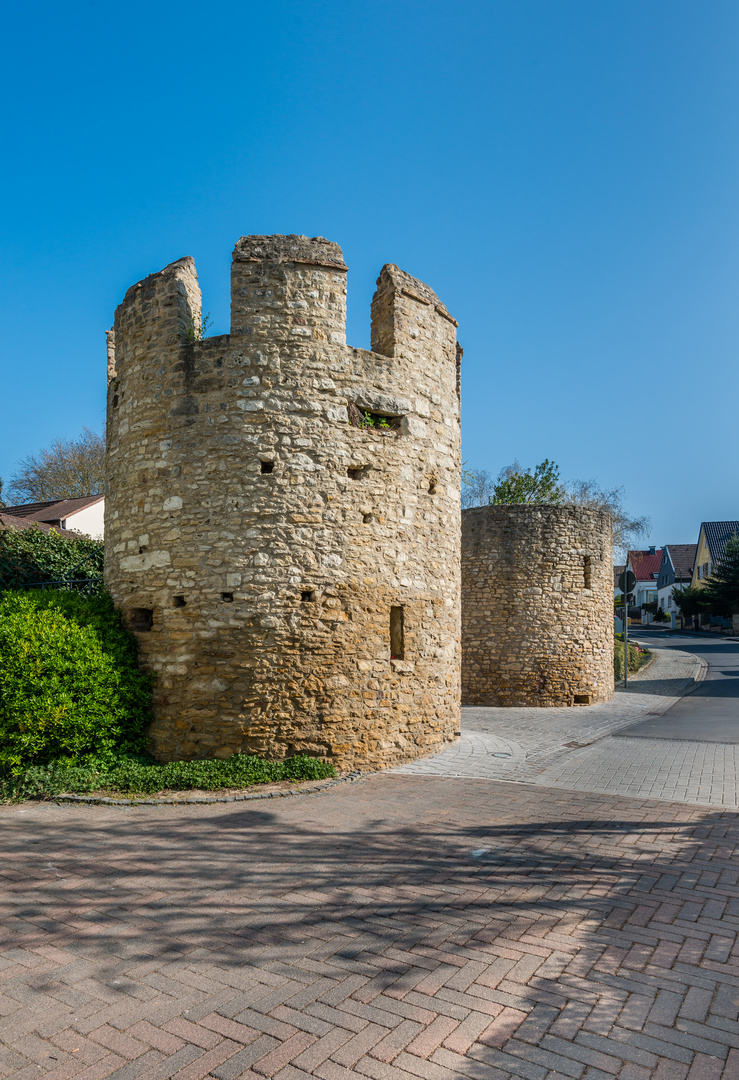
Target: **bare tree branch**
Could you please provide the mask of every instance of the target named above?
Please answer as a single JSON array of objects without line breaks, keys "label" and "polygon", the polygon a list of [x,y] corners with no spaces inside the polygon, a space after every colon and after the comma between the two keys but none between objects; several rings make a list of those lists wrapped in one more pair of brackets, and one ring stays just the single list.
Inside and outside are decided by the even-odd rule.
[{"label": "bare tree branch", "polygon": [[6,493],[21,502],[40,502],[68,498],[77,498],[104,492],[105,472],[105,440],[103,436],[86,427],[79,438],[66,440],[58,438],[36,455],[30,455],[22,461],[13,475]]}]

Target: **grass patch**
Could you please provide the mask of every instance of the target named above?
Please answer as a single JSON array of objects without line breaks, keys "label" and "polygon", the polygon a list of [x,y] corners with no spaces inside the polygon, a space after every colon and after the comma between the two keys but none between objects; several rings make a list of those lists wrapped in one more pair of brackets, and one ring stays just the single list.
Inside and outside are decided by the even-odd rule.
[{"label": "grass patch", "polygon": [[192,790],[216,791],[226,789],[239,789],[270,782],[315,780],[334,777],[338,774],[333,765],[320,759],[297,755],[283,761],[268,761],[250,754],[236,754],[226,760],[212,759],[161,764],[142,757],[122,757],[114,761],[100,760],[73,765],[56,762],[30,767],[17,775],[0,777],[0,802],[15,802],[30,799],[50,799],[63,794],[98,794],[114,796],[136,796]]}]

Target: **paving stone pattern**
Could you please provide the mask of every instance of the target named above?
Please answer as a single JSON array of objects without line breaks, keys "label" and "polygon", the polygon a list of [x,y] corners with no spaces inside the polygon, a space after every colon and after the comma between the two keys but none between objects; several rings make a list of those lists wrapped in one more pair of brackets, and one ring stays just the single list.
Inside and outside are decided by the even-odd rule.
[{"label": "paving stone pattern", "polygon": [[369,1077],[373,1080],[504,1080],[510,1076],[534,1080],[734,1080],[739,1074],[739,908],[738,815],[731,812],[477,780],[383,774],[312,797],[267,804],[112,808],[33,804],[0,808],[2,935],[0,939],[0,1077],[15,1080],[135,1080],[241,1080]]},{"label": "paving stone pattern", "polygon": [[621,795],[631,795],[708,805],[739,807],[739,746],[732,744],[621,737],[604,739],[599,745],[576,751],[545,769],[534,781],[538,784]]},{"label": "paving stone pattern", "polygon": [[[538,709],[468,708],[463,710],[463,734],[454,748],[396,770],[412,774],[499,779],[597,793],[685,802],[697,805],[739,808],[739,745],[729,744],[628,737],[628,726],[665,712],[705,674],[706,663],[688,652],[657,649],[655,660],[609,703],[588,708]],[[608,736],[626,730],[618,739]]]}]

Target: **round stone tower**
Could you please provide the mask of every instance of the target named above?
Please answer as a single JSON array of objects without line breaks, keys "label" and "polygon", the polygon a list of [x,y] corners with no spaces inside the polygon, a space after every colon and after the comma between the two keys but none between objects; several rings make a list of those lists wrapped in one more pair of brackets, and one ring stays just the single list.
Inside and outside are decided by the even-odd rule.
[{"label": "round stone tower", "polygon": [[482,507],[462,511],[462,699],[463,705],[497,706],[561,706],[605,702],[613,696],[613,591],[611,522],[607,513],[575,506],[507,505]]},{"label": "round stone tower", "polygon": [[231,334],[201,340],[201,295],[192,259],[182,259],[127,290],[109,337],[108,466],[106,509],[106,583],[139,640],[142,663],[156,674],[152,749],[161,760],[221,756],[244,750],[279,759],[300,752],[331,758],[340,768],[386,766],[441,749],[459,731],[460,599],[460,444],[457,324],[431,289],[391,265],[383,267],[372,307],[372,352],[345,346],[346,267],[339,246],[322,238],[253,236],[240,239],[233,254]]}]

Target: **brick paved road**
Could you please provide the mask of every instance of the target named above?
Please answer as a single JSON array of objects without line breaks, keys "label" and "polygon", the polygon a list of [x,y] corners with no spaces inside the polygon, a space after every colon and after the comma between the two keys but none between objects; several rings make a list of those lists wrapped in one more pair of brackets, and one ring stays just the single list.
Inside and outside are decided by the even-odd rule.
[{"label": "brick paved road", "polygon": [[316,796],[258,804],[126,808],[32,805],[0,808],[2,935],[0,946],[0,1078],[58,1080],[167,1080],[304,1079],[449,1080],[453,1077],[540,1080],[735,1080],[739,1075],[739,906],[738,815],[730,812],[500,783],[384,774]]}]

